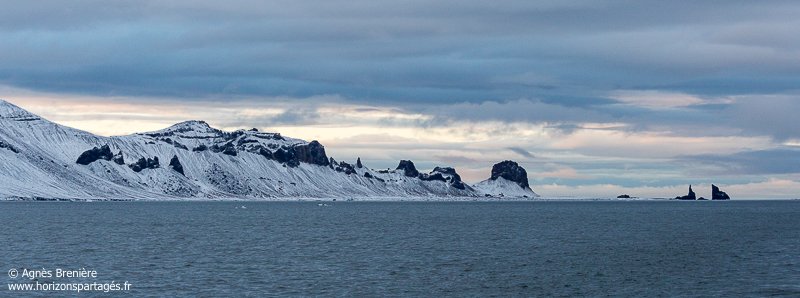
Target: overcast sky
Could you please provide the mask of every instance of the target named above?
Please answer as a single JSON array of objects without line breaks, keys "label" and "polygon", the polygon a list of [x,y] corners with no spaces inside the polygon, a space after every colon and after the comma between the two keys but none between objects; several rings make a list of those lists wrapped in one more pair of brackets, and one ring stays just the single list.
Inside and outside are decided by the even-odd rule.
[{"label": "overcast sky", "polygon": [[668,197],[685,194],[688,183],[699,185],[699,195],[710,196],[709,183],[719,184],[734,197],[800,197],[800,131],[796,114],[800,111],[800,3],[796,1],[357,1],[21,1],[2,4],[0,23],[0,97],[57,122],[104,135],[114,135],[158,129],[183,120],[202,119],[221,129],[256,127],[323,143],[337,160],[353,160],[359,156],[372,168],[395,167],[399,159],[413,159],[421,169],[450,164],[472,183],[487,178],[492,164],[507,158],[520,162],[528,171],[533,189],[546,196],[604,196],[622,194]]}]

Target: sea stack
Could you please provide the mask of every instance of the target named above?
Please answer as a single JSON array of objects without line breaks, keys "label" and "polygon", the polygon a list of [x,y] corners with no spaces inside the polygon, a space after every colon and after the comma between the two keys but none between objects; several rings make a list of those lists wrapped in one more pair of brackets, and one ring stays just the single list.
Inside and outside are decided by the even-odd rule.
[{"label": "sea stack", "polygon": [[712,184],[712,200],[730,200],[730,199],[729,195],[725,192],[721,191],[717,186]]},{"label": "sea stack", "polygon": [[674,199],[678,200],[696,200],[696,195],[694,191],[692,189],[691,184],[689,187],[689,191],[688,195],[684,196],[679,196]]}]

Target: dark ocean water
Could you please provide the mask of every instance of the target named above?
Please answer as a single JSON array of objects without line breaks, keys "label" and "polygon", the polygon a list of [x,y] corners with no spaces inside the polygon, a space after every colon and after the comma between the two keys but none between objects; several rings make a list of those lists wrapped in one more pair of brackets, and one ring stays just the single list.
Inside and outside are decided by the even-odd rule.
[{"label": "dark ocean water", "polygon": [[[99,275],[93,282],[130,281],[133,296],[603,296],[800,296],[800,201],[665,202],[631,202],[417,203],[331,203],[321,207],[316,203],[164,202],[51,203],[23,202],[0,203],[0,265],[3,272],[13,269],[95,269]],[[9,282],[37,282],[4,275],[0,278]],[[9,292],[4,284],[0,296],[31,293]],[[63,282],[42,277],[39,282]]]}]

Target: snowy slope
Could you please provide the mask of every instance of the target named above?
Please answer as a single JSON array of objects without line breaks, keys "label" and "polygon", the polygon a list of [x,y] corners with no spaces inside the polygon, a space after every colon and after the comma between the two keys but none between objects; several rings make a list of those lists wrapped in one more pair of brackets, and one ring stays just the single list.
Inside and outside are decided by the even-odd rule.
[{"label": "snowy slope", "polygon": [[222,131],[211,127],[203,121],[182,122],[162,130],[125,136],[105,137],[53,123],[0,99],[0,198],[129,199],[222,199],[226,198],[249,199],[348,198],[487,198],[487,194],[495,197],[514,198],[532,198],[538,196],[529,188],[521,187],[516,183],[490,179],[473,186],[463,183],[453,168],[437,168],[429,173],[419,173],[410,161],[401,162],[402,168],[391,171],[378,171],[367,168],[360,161],[355,164],[340,162],[326,156],[323,146],[315,141],[309,142],[254,130]]},{"label": "snowy slope", "polygon": [[528,187],[521,187],[516,183],[500,177],[495,180],[488,179],[478,183],[473,186],[477,191],[494,197],[498,197],[502,198],[507,197],[526,197],[535,198],[540,196],[535,193]]}]

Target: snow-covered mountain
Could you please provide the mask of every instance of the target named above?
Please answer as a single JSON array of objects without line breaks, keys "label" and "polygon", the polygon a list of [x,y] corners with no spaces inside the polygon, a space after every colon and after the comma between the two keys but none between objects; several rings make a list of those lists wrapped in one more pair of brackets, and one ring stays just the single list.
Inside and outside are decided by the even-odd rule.
[{"label": "snow-covered mountain", "polygon": [[254,129],[228,132],[213,128],[203,121],[182,122],[161,130],[124,136],[104,137],[54,123],[0,99],[0,199],[30,198],[85,199],[194,199],[207,198],[274,199],[323,198],[362,199],[451,198],[534,198],[539,196],[529,188],[526,171],[513,161],[504,161],[494,166],[490,178],[474,185],[465,184],[453,168],[437,167],[428,173],[420,173],[411,161],[401,160],[396,170],[373,170],[363,165],[360,159],[353,164],[337,161],[327,156],[323,145],[316,141],[308,142]]}]

